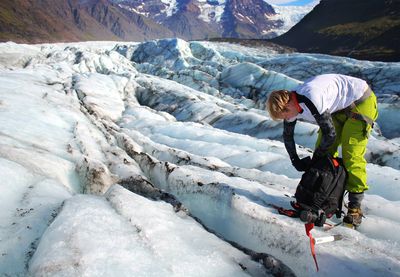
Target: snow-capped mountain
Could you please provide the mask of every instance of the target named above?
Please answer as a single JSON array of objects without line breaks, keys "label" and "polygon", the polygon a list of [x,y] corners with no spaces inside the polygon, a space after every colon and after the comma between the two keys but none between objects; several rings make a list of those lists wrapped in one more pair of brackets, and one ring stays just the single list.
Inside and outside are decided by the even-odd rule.
[{"label": "snow-capped mountain", "polygon": [[[245,38],[267,38],[275,36],[282,33],[287,30],[301,19],[307,12],[311,10],[312,6],[308,6],[301,8],[293,8],[272,6],[263,0],[167,0],[154,0],[148,1],[130,0],[114,1],[122,8],[140,14],[145,17],[154,19],[159,23],[187,39],[198,39],[218,37]],[[275,9],[279,10],[278,14]]]},{"label": "snow-capped mountain", "polygon": [[320,1],[315,1],[307,5],[301,6],[284,6],[272,5],[276,13],[275,18],[277,20],[281,20],[283,23],[283,25],[276,29],[273,29],[269,32],[273,32],[278,36],[286,32],[295,25],[317,5]]}]

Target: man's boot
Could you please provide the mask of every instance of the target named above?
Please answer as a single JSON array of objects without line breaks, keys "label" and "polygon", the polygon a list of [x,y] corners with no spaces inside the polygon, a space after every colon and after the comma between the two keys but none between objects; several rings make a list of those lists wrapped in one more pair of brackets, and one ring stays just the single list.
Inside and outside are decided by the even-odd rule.
[{"label": "man's boot", "polygon": [[348,211],[347,215],[343,218],[343,221],[345,225],[356,228],[361,225],[363,214],[361,210],[361,203],[364,197],[364,193],[349,193],[348,199],[349,197]]}]

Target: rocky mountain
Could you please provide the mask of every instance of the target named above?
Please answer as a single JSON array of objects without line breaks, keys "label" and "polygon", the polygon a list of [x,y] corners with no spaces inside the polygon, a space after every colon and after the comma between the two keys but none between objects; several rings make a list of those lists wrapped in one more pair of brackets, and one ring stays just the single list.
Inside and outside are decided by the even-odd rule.
[{"label": "rocky mountain", "polygon": [[276,13],[272,6],[268,5],[264,0],[231,0],[227,1],[224,14],[228,15],[222,17],[222,24],[224,32],[224,37],[230,37],[253,38],[255,34],[259,34],[259,37],[271,36],[270,30],[284,25],[281,20],[274,20],[273,17]]},{"label": "rocky mountain", "polygon": [[146,1],[138,0],[52,0],[31,1],[23,0],[3,0],[0,4],[0,41],[31,42],[29,43],[93,40],[118,40],[141,41],[158,38],[173,37],[178,37],[189,40],[226,37],[233,38],[270,38],[276,36],[285,23],[272,6],[263,0],[150,0]]},{"label": "rocky mountain", "polygon": [[149,39],[174,36],[173,32],[157,23],[137,13],[129,13],[107,0],[44,0],[38,1],[16,0],[2,0],[0,3],[0,41],[4,41],[11,40],[19,42],[28,42],[32,43],[47,42],[73,41],[92,40],[122,40],[141,41]]},{"label": "rocky mountain", "polygon": [[346,0],[322,0],[319,4],[296,25],[291,30],[279,37],[272,39],[272,42],[291,47],[303,52],[323,53],[351,57],[359,59],[387,61],[400,61],[400,0],[354,0],[350,1]]},{"label": "rocky mountain", "polygon": [[174,1],[158,0],[145,1],[137,0],[113,0],[121,7],[127,10],[134,11],[153,19],[179,34],[186,39],[198,39],[218,37],[249,38],[267,38],[272,37],[276,34],[271,31],[284,25],[283,21],[275,18],[276,13],[273,7],[263,0],[178,0]]}]

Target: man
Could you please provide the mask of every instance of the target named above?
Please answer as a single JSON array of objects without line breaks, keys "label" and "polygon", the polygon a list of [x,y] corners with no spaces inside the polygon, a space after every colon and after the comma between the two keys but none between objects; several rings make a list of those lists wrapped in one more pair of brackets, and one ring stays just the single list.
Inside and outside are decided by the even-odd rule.
[{"label": "man", "polygon": [[[316,161],[319,157],[329,154],[337,158],[339,145],[342,145],[342,157],[344,165],[348,173],[346,188],[348,192],[348,212],[343,221],[348,224],[356,227],[361,224],[362,218],[361,203],[364,197],[364,191],[368,189],[367,180],[365,155],[369,134],[378,115],[376,97],[365,81],[354,77],[337,74],[324,74],[308,79],[294,91],[279,90],[271,93],[267,101],[266,105],[272,119],[276,120],[283,119],[284,123],[283,135],[285,146],[294,167],[299,171],[306,171],[312,162]],[[320,128],[315,150],[312,159],[308,157],[301,159],[297,156],[293,135],[297,119],[302,119],[311,122],[316,122]]]}]

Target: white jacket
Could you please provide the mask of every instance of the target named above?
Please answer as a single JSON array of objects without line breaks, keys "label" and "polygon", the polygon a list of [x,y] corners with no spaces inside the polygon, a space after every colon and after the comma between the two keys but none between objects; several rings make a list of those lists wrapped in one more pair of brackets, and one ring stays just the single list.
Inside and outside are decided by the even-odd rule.
[{"label": "white jacket", "polygon": [[[327,110],[330,114],[348,107],[353,102],[361,98],[366,90],[368,89],[368,85],[364,80],[349,76],[337,74],[323,74],[309,79],[295,89],[298,94],[303,95],[312,101],[320,114],[322,114]],[[303,119],[310,122],[315,122],[315,119],[307,107],[304,103],[299,103],[303,111],[294,118],[288,121],[296,119]]]}]

